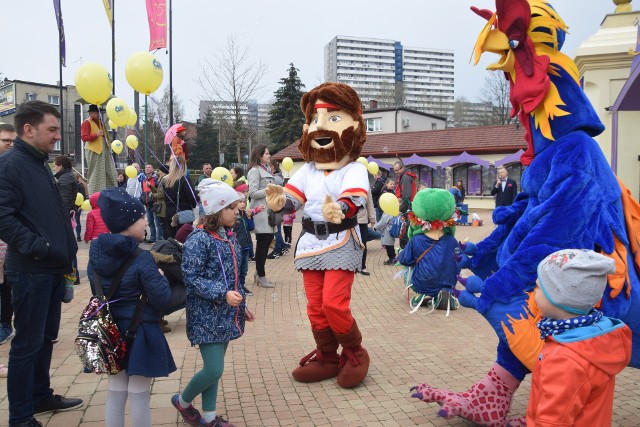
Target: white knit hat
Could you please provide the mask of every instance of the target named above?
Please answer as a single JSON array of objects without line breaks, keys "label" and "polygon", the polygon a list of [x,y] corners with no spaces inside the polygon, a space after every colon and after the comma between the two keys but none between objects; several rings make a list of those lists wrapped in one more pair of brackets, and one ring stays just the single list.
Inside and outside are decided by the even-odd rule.
[{"label": "white knit hat", "polygon": [[205,215],[211,215],[216,213],[228,206],[244,197],[245,196],[240,195],[230,186],[223,182],[211,179],[212,178],[206,178],[197,187]]},{"label": "white knit hat", "polygon": [[567,312],[582,315],[587,314],[601,299],[605,290],[607,282],[607,275],[616,273],[615,260],[590,250],[582,249],[565,249],[553,253],[546,257],[538,266],[538,278],[539,286],[550,303]]}]

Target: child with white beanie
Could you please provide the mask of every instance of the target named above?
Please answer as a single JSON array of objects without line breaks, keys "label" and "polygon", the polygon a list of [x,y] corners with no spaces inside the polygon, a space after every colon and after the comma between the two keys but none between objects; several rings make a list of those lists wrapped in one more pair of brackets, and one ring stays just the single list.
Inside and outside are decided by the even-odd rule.
[{"label": "child with white beanie", "polygon": [[[203,368],[195,374],[181,393],[173,396],[171,402],[181,415],[186,423],[193,426],[228,427],[234,426],[216,412],[218,385],[224,369],[224,358],[229,342],[243,336],[245,321],[254,321],[254,314],[247,308],[245,289],[241,284],[239,268],[241,248],[233,231],[238,213],[239,202],[245,198],[226,183],[207,178],[197,186],[205,215],[202,223],[189,236],[184,245],[182,268],[186,291],[187,336],[193,346],[198,346],[203,360]],[[202,396],[202,414],[191,404],[198,395]]]},{"label": "child with white beanie", "polygon": [[544,343],[533,373],[531,391],[526,419],[527,426],[607,426],[611,424],[615,376],[629,364],[631,353],[631,331],[621,320],[603,316],[603,312],[593,307],[600,301],[607,285],[607,276],[616,272],[615,262],[610,258],[590,250],[578,249],[564,249],[548,255],[538,266],[538,276],[535,299],[543,317],[538,325]]}]

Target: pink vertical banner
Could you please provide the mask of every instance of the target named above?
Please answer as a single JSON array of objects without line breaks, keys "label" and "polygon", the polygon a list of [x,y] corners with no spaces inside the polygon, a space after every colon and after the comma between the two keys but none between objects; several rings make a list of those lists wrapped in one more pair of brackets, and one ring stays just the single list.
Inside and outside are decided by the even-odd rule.
[{"label": "pink vertical banner", "polygon": [[150,33],[150,40],[149,51],[167,47],[167,31],[166,0],[146,0],[146,4]]}]

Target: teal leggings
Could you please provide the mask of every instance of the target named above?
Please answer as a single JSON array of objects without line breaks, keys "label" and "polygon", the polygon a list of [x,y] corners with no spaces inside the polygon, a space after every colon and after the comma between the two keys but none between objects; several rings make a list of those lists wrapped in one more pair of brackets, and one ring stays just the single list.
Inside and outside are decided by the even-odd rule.
[{"label": "teal leggings", "polygon": [[216,411],[216,406],[217,394],[219,381],[222,376],[224,368],[224,357],[228,346],[228,342],[223,343],[203,344],[199,346],[203,362],[203,369],[196,373],[192,379],[191,379],[182,393],[182,398],[187,402],[192,402],[198,394],[202,394],[202,409],[205,411]]}]

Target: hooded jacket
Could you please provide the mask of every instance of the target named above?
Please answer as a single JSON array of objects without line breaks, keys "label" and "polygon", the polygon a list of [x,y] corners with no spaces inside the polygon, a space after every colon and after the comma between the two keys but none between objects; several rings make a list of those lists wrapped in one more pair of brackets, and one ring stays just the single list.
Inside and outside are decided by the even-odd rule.
[{"label": "hooded jacket", "polygon": [[13,149],[0,156],[0,237],[8,246],[5,262],[5,269],[24,272],[53,274],[70,272],[77,250],[77,242],[72,229],[69,211],[64,205],[51,170],[46,164],[49,155],[39,151],[19,138],[16,138]]},{"label": "hooded jacket", "polygon": [[90,204],[92,209],[87,215],[84,239],[85,243],[97,238],[100,234],[109,233],[109,231],[101,216],[101,211],[97,203],[100,193],[96,192],[89,197]]},{"label": "hooded jacket", "polygon": [[[122,334],[127,331],[142,292],[147,296],[147,302],[143,312],[140,324],[130,352],[127,368],[128,375],[141,375],[147,377],[166,376],[177,369],[160,324],[163,311],[170,303],[172,295],[167,279],[159,273],[157,265],[149,252],[143,250],[135,259],[124,275],[117,291],[111,299],[110,310]],[[132,256],[138,247],[138,242],[131,237],[118,234],[101,234],[98,238],[91,241],[87,271],[92,290],[95,295],[95,272],[100,275],[105,295],[108,295],[112,279],[128,258]]]},{"label": "hooded jacket", "polygon": [[[238,281],[238,271],[240,247],[236,240],[235,234],[228,229],[221,230],[213,235],[202,228],[197,228],[189,236],[184,245],[182,267],[187,296],[186,305],[187,322],[186,327],[187,337],[193,345],[223,343],[239,338],[244,332],[245,293]],[[235,290],[243,296],[243,302],[237,307],[230,306],[226,301],[226,292]]]},{"label": "hooded jacket", "polygon": [[570,330],[547,338],[533,372],[531,391],[527,411],[527,425],[539,427],[552,426],[595,426],[602,427],[611,425],[615,378],[629,363],[631,355],[631,331],[621,320],[604,317],[595,324]]}]

